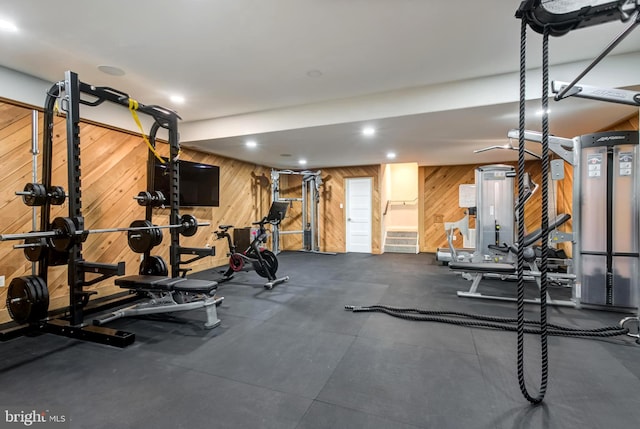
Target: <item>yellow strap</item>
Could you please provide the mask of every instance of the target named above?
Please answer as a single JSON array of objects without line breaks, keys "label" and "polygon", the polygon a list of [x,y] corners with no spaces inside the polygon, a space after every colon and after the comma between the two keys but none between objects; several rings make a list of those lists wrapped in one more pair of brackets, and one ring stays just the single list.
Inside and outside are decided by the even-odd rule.
[{"label": "yellow strap", "polygon": [[139,107],[139,103],[135,100],[129,97],[129,109],[132,115],[134,120],[139,128],[143,139],[149,148],[149,149],[162,164],[166,163],[166,162],[152,145],[145,134],[141,123],[137,114],[137,110]]}]

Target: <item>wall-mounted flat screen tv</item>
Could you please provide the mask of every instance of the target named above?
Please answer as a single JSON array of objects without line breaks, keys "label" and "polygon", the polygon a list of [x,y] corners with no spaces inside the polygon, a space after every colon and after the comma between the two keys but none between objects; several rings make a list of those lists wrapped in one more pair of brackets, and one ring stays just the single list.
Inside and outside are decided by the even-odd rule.
[{"label": "wall-mounted flat screen tv", "polygon": [[[179,160],[179,170],[180,174],[179,185],[179,206],[184,207],[195,207],[202,206],[219,207],[219,194],[220,167],[218,166]],[[154,190],[161,191],[167,199],[167,206],[170,194],[169,167],[168,163],[163,164],[156,160],[154,171]]]}]

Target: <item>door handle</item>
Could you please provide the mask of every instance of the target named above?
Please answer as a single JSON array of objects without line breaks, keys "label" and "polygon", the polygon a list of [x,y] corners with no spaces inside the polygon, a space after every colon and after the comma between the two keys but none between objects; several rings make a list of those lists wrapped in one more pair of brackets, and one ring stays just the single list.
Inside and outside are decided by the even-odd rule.
[{"label": "door handle", "polygon": [[350,222],[351,220],[350,216],[347,220]]}]

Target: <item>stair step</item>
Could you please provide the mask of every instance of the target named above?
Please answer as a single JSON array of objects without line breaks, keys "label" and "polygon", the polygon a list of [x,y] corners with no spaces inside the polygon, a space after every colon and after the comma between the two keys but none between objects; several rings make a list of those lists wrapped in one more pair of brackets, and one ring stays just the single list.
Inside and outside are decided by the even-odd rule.
[{"label": "stair step", "polygon": [[390,253],[407,253],[414,254],[418,253],[416,245],[392,245],[386,244],[384,247],[384,251]]},{"label": "stair step", "polygon": [[416,237],[391,237],[387,236],[386,244],[393,245],[416,245],[417,243]]},{"label": "stair step", "polygon": [[394,237],[410,237],[417,238],[418,234],[416,231],[387,231],[387,238]]}]

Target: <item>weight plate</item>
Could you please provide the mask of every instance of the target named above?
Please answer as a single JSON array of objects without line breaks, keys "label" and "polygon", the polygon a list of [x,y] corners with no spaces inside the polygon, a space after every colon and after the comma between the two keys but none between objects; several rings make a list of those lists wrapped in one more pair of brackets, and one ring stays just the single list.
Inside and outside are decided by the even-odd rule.
[{"label": "weight plate", "polygon": [[156,190],[153,193],[154,204],[152,205],[155,207],[159,207],[163,206],[166,202],[166,199],[164,195],[161,191]]},{"label": "weight plate", "polygon": [[28,247],[23,250],[25,256],[29,261],[34,262],[41,260],[44,256],[47,249],[47,242],[45,238],[34,238],[26,238],[24,244],[33,244],[33,247]]},{"label": "weight plate", "polygon": [[47,201],[47,193],[46,189],[43,184],[33,183],[27,183],[24,188],[24,192],[28,192],[30,195],[23,195],[22,198],[24,203],[28,206],[44,206]]},{"label": "weight plate", "polygon": [[76,228],[74,223],[70,218],[58,217],[52,222],[51,229],[60,231],[60,235],[49,238],[49,245],[58,252],[64,252],[69,250],[74,243]]},{"label": "weight plate", "polygon": [[64,188],[60,186],[51,186],[49,192],[50,200],[50,204],[55,205],[61,205],[65,202],[66,196],[66,194]]},{"label": "weight plate", "polygon": [[46,282],[40,277],[36,276],[32,276],[32,281],[35,285],[37,291],[39,295],[38,301],[39,305],[35,315],[34,314],[35,320],[40,320],[48,316],[48,309],[50,300],[49,295],[48,288]]},{"label": "weight plate", "polygon": [[145,258],[141,263],[139,273],[141,275],[166,276],[168,276],[168,268],[163,258],[159,256],[150,256],[149,258]]},{"label": "weight plate", "polygon": [[48,313],[49,299],[48,289],[45,281],[41,278],[37,276],[26,276],[24,279],[33,295],[34,299],[29,317],[28,322],[35,322],[47,317]]},{"label": "weight plate", "polygon": [[12,279],[7,292],[6,304],[10,317],[19,324],[27,323],[30,319],[34,302],[34,291],[32,291],[26,278],[24,277],[19,277]]},{"label": "weight plate", "polygon": [[147,191],[142,191],[140,192],[139,192],[136,198],[139,205],[142,206],[148,206],[152,201],[152,194]]},{"label": "weight plate", "polygon": [[151,227],[153,227],[152,223],[147,220],[135,220],[130,224],[130,228],[137,228],[144,227],[149,229],[127,231],[127,235],[129,248],[136,253],[145,253],[149,251],[154,247],[155,235],[152,231]]},{"label": "weight plate", "polygon": [[195,235],[197,231],[198,227],[197,219],[193,216],[189,214],[183,214],[180,219],[180,224],[183,226],[180,228],[180,232],[183,236],[188,237]]},{"label": "weight plate", "polygon": [[155,229],[151,230],[153,237],[153,242],[154,246],[156,246],[160,245],[163,239],[163,234],[162,230],[158,228],[153,228]]}]

